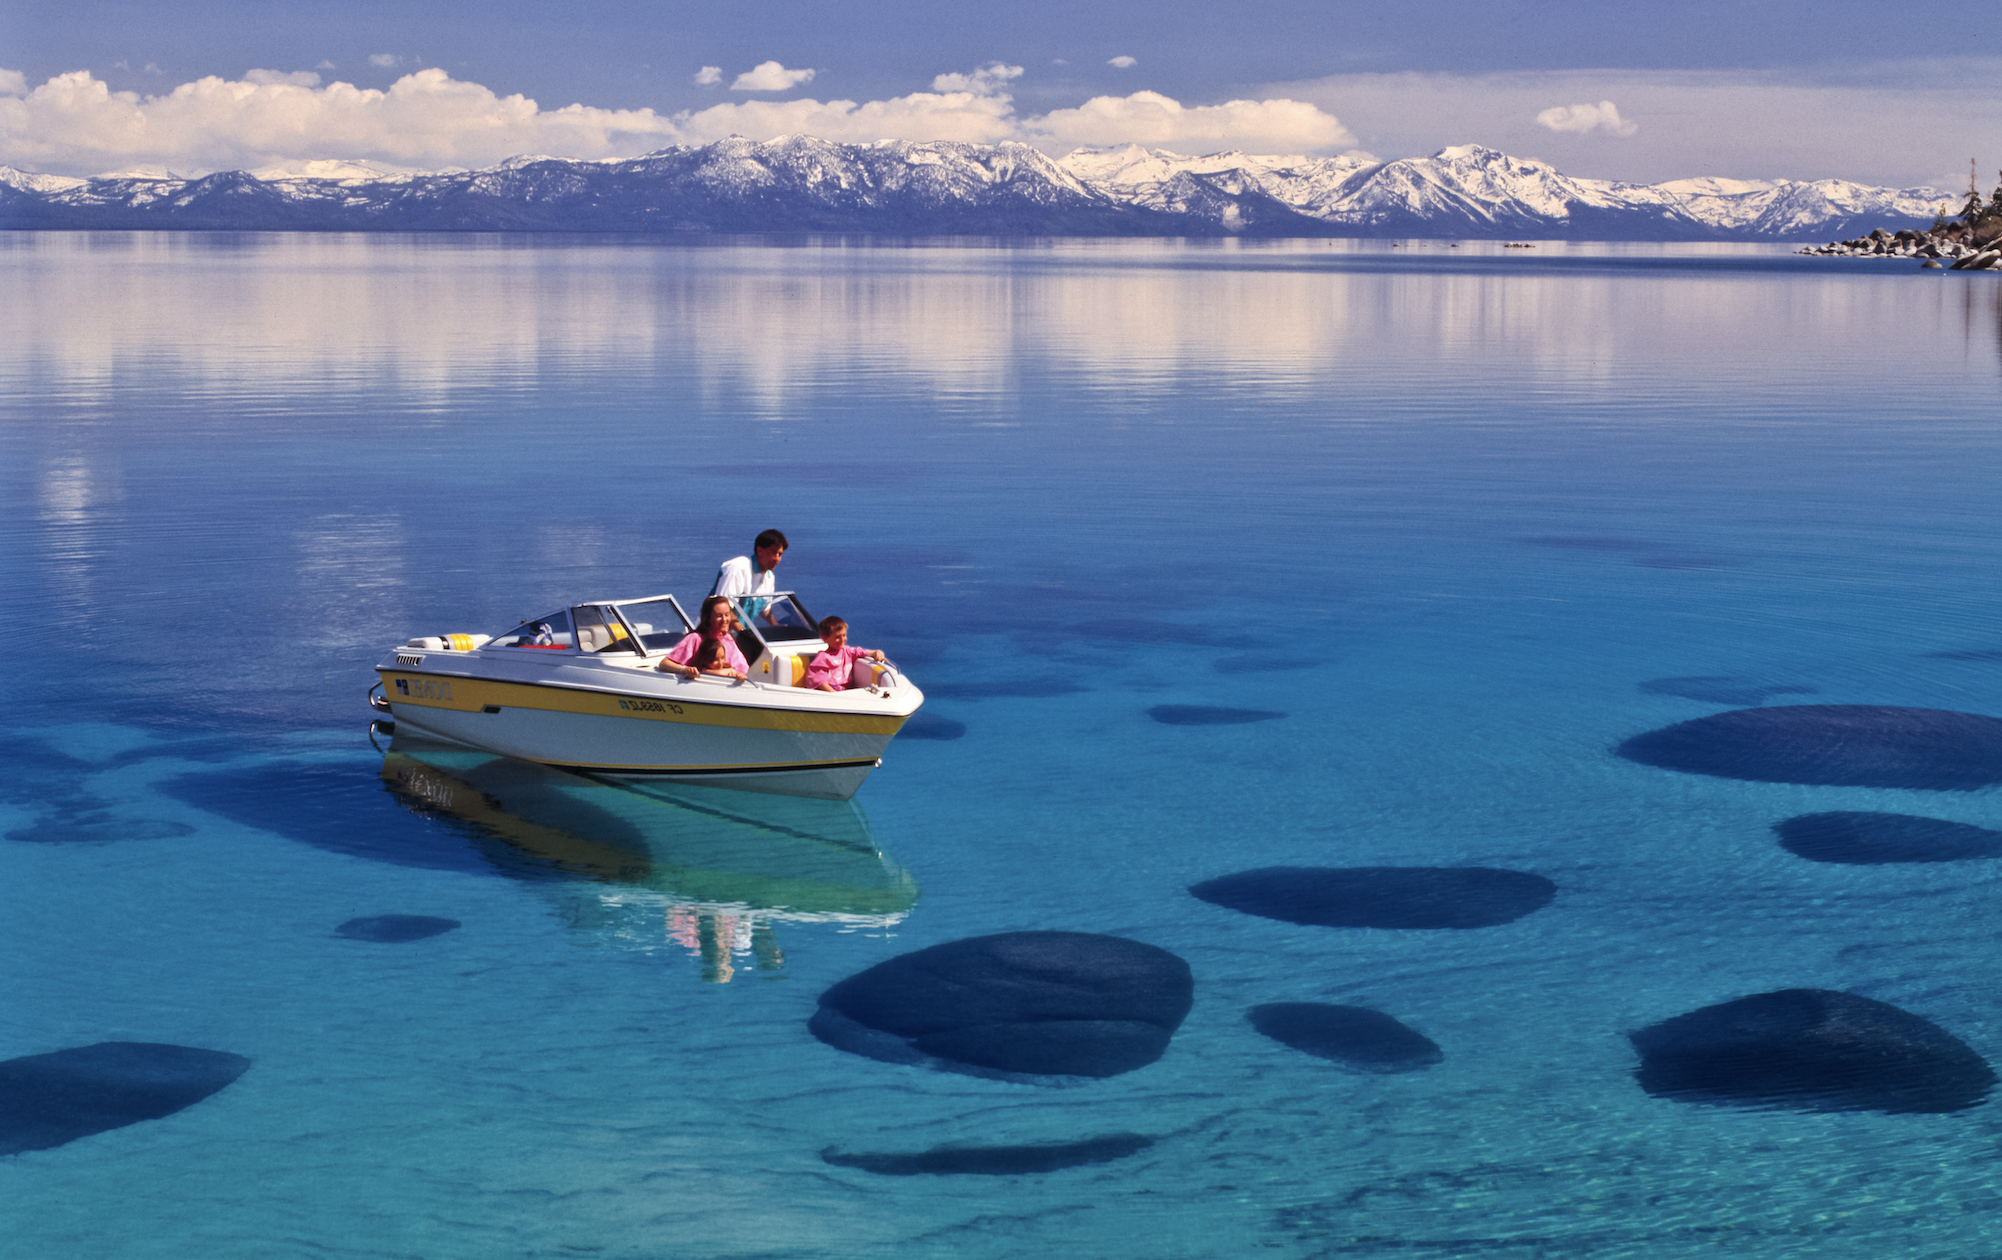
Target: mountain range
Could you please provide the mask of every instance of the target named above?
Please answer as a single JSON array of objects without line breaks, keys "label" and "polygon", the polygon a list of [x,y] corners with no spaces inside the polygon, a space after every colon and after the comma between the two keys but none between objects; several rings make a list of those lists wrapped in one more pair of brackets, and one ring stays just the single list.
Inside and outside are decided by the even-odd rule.
[{"label": "mountain range", "polygon": [[1838,181],[1688,179],[1648,185],[1569,177],[1544,163],[1476,146],[1454,146],[1424,158],[1261,156],[1230,152],[1194,157],[1138,146],[1079,150],[1057,160],[1027,145],[892,141],[857,146],[794,136],[758,142],[735,137],[707,145],[674,147],[631,159],[592,161],[520,156],[489,169],[415,172],[333,160],[188,178],[137,173],[77,179],[0,168],[0,229],[551,231],[649,233],[833,233],[873,235],[1379,237],[1489,239],[1784,241],[1848,235],[1874,228],[1924,227],[1957,197],[1934,188],[1886,189]]}]

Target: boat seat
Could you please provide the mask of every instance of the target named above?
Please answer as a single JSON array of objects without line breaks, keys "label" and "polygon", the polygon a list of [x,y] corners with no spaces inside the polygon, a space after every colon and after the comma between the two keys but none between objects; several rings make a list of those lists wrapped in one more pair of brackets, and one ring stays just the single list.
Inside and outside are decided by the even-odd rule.
[{"label": "boat seat", "polygon": [[751,677],[758,681],[797,687],[802,685],[807,665],[807,659],[800,655],[772,655],[768,654],[756,660],[752,666]]},{"label": "boat seat", "polygon": [[856,659],[851,666],[848,687],[852,689],[876,686],[883,681],[883,676],[887,671],[886,667],[865,657]]},{"label": "boat seat", "polygon": [[583,652],[598,652],[610,644],[611,634],[604,625],[584,625],[579,628],[579,645]]}]

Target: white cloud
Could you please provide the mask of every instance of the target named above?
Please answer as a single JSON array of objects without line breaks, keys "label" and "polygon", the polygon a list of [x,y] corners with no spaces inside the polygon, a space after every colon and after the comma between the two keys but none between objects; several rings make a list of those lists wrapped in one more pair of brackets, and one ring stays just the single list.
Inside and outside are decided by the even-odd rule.
[{"label": "white cloud", "polygon": [[336,68],[335,64],[330,60],[324,59],[314,68],[318,70],[332,70]]},{"label": "white cloud", "polygon": [[805,100],[724,104],[674,118],[685,143],[709,143],[735,134],[758,140],[783,135],[808,135],[835,142],[868,143],[887,138],[995,143],[1022,138],[1009,95],[987,92],[962,91],[941,93],[916,93],[884,101],[862,102]]},{"label": "white cloud", "polygon": [[367,59],[369,64],[381,68],[393,67],[398,64],[399,58],[396,54],[388,53],[370,54]]},{"label": "white cloud", "polygon": [[1058,147],[1134,143],[1183,149],[1235,148],[1290,153],[1355,144],[1355,139],[1337,118],[1308,103],[1287,99],[1237,100],[1214,106],[1187,107],[1157,92],[1141,91],[1124,97],[1098,96],[1076,108],[1055,110],[1039,118],[1022,120],[1026,135]]},{"label": "white cloud", "polygon": [[787,91],[814,78],[816,73],[814,69],[789,70],[773,60],[764,62],[738,76],[731,85],[732,91],[751,91],[770,92]]},{"label": "white cloud", "polygon": [[705,65],[701,67],[693,78],[693,83],[698,86],[711,86],[719,84],[722,78],[722,71],[721,67]]},{"label": "white cloud", "polygon": [[1130,68],[1137,64],[1137,59],[1129,55],[1118,55],[1107,60],[1106,64],[1121,69]]},{"label": "white cloud", "polygon": [[244,81],[261,86],[286,85],[309,88],[320,86],[321,76],[314,71],[301,71],[288,73],[261,69],[253,69],[245,72]]},{"label": "white cloud", "polygon": [[1553,131],[1586,133],[1599,131],[1618,136],[1632,136],[1639,131],[1638,125],[1621,117],[1613,101],[1607,100],[1596,104],[1577,104],[1553,107],[1543,110],[1536,115],[1536,123]]},{"label": "white cloud", "polygon": [[1025,73],[1022,66],[1009,66],[997,61],[970,73],[949,73],[936,76],[931,85],[934,93],[948,93],[965,92],[980,95],[996,94],[1003,85]]},{"label": "white cloud", "polygon": [[0,96],[20,97],[26,94],[28,89],[27,79],[24,73],[16,70],[0,69]]},{"label": "white cloud", "polygon": [[479,84],[457,81],[435,67],[401,76],[387,90],[363,89],[342,81],[310,87],[297,75],[272,74],[235,81],[207,77],[158,95],[114,91],[85,70],[59,75],[23,94],[0,96],[0,163],[48,173],[88,174],[153,166],[188,173],[224,169],[253,170],[322,159],[380,163],[402,168],[483,167],[524,152],[585,159],[629,157],[676,144],[701,144],[738,134],[755,140],[795,134],[857,144],[887,139],[1030,143],[1057,154],[1083,144],[1141,143],[1200,151],[1229,148],[1292,153],[1349,145],[1354,140],[1339,120],[1309,103],[1280,99],[1190,107],[1153,91],[1093,98],[1080,106],[1037,116],[1018,116],[1008,88],[1022,68],[995,63],[979,70],[938,76],[931,91],[874,101],[737,101],[670,115],[647,110],[610,110],[575,104],[550,110],[521,95],[502,96]]},{"label": "white cloud", "polygon": [[19,99],[0,98],[0,161],[85,172],[153,163],[188,169],[251,169],[284,160],[341,157],[420,167],[487,165],[519,152],[549,152],[590,158],[640,152],[680,139],[673,122],[648,110],[614,112],[575,105],[547,112],[522,95],[498,96],[483,86],[451,80],[443,70],[427,69],[401,77],[386,92],[338,82],[322,87],[203,78],[154,97],[112,90],[85,70],[56,76]]}]

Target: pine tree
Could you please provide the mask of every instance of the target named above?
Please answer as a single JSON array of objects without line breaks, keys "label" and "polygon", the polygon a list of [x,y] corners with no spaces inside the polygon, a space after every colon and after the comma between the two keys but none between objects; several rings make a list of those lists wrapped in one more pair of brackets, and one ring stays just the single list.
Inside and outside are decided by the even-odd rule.
[{"label": "pine tree", "polygon": [[1985,207],[1978,189],[1975,159],[1970,158],[1970,173],[1967,197],[1959,217],[1962,223],[1971,226],[1981,219]]}]

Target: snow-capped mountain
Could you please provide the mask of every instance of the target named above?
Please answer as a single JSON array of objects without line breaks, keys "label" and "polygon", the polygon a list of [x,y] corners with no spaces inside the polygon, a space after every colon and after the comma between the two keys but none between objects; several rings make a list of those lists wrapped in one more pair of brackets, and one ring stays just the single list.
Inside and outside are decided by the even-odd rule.
[{"label": "snow-capped mountain", "polygon": [[1806,182],[1693,179],[1648,186],[1568,177],[1546,164],[1475,146],[1454,146],[1429,157],[1379,163],[1363,158],[1258,157],[1232,153],[1190,158],[1130,145],[1121,149],[1078,150],[1058,162],[1095,191],[1116,199],[1170,210],[1190,178],[1243,182],[1302,215],[1345,228],[1344,236],[1530,236],[1621,239],[1789,239],[1862,226],[1927,224],[1949,195],[1927,187],[1892,191],[1833,180]]},{"label": "snow-capped mountain", "polygon": [[783,136],[759,143],[738,138],[605,162],[522,156],[481,171],[412,172],[375,163],[325,160],[187,178],[142,173],[78,180],[0,169],[0,227],[459,231],[812,232],[912,235],[1052,235],[1512,237],[1645,240],[1789,240],[1926,224],[1953,195],[1927,188],[1894,190],[1837,182],[1692,179],[1647,186],[1570,177],[1545,164],[1474,146],[1453,146],[1430,157],[1381,162],[1357,155],[1329,158],[1223,153],[1191,157],[1138,146],[1078,150],[1057,161],[1027,145],[891,141],[862,146]]},{"label": "snow-capped mountain", "polygon": [[55,193],[81,186],[88,181],[75,178],[31,173],[0,165],[0,186],[31,193]]}]

